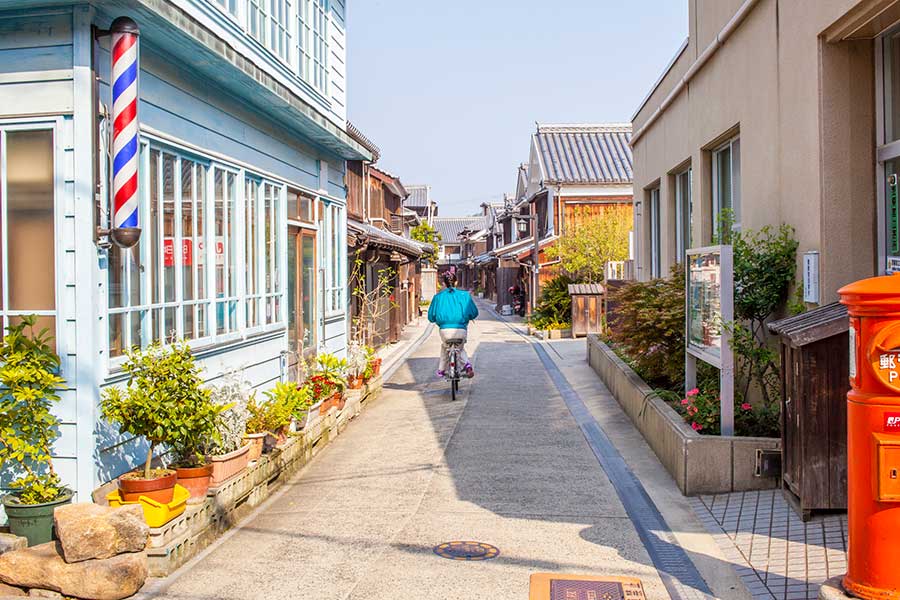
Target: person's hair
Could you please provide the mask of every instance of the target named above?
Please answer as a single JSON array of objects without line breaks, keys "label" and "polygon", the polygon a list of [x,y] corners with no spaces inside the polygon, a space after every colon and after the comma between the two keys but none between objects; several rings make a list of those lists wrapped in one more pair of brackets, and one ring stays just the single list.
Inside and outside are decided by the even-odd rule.
[{"label": "person's hair", "polygon": [[456,276],[454,273],[447,271],[442,276],[442,281],[445,287],[455,287],[457,280]]}]

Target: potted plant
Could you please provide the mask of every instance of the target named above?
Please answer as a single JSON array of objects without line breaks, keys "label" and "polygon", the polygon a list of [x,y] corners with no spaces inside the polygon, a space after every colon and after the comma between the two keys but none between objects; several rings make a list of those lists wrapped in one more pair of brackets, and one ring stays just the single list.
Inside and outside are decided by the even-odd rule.
[{"label": "potted plant", "polygon": [[342,394],[347,384],[345,376],[348,366],[346,361],[331,354],[323,353],[316,357],[313,373],[308,380],[312,395],[315,399],[324,401],[320,409],[320,414],[325,414],[333,405],[339,409],[343,408],[342,399]]},{"label": "potted plant", "polygon": [[364,381],[364,375],[368,366],[367,346],[364,345],[357,341],[352,341],[348,350],[347,371],[348,388],[352,390],[361,389]]},{"label": "potted plant", "polygon": [[212,392],[212,400],[224,408],[217,423],[217,438],[209,440],[205,447],[208,462],[212,465],[210,486],[217,486],[242,471],[249,462],[250,445],[244,442],[244,434],[247,422],[250,416],[247,406],[250,395],[250,385],[231,372],[223,378],[223,383],[215,387]]},{"label": "potted plant", "polygon": [[[287,439],[290,424],[295,419],[299,406],[304,403],[308,393],[302,390],[295,382],[278,382],[273,388],[264,392],[267,398],[267,404],[278,422],[270,423],[274,428],[269,430],[277,437],[279,444],[283,444]],[[281,419],[285,422],[280,423]]]},{"label": "potted plant", "polygon": [[213,401],[211,389],[201,387],[203,382],[189,347],[185,345],[174,350],[183,354],[177,365],[180,370],[173,372],[172,376],[178,378],[181,386],[180,395],[182,402],[183,425],[173,432],[168,441],[174,455],[174,464],[178,484],[186,488],[190,494],[189,504],[205,500],[211,479],[213,466],[206,458],[205,448],[210,442],[215,443],[219,438],[218,427],[221,414],[231,406]]},{"label": "potted plant", "polygon": [[197,404],[198,389],[194,378],[195,368],[189,345],[182,343],[163,348],[157,340],[143,350],[136,348],[127,352],[123,369],[129,376],[125,389],[108,388],[103,392],[100,406],[102,417],[109,422],[118,425],[120,432],[145,438],[149,443],[144,469],[123,474],[118,480],[119,491],[123,501],[137,501],[141,495],[166,505],[172,500],[177,477],[175,470],[151,467],[155,451],[160,444],[181,442],[188,430],[196,424],[193,412]]},{"label": "potted plant", "polygon": [[34,327],[38,318],[32,315],[24,317],[18,324],[9,326],[0,346],[0,384],[3,390],[0,400],[0,469],[20,473],[19,477],[10,483],[13,492],[2,499],[12,534],[26,537],[30,546],[51,541],[53,537],[53,512],[56,507],[70,502],[73,494],[61,484],[52,464],[51,455],[52,444],[59,435],[59,419],[50,413],[52,405],[60,400],[57,391],[64,380],[58,375],[60,360],[50,345],[51,337],[46,328],[35,334]]},{"label": "potted plant", "polygon": [[253,395],[247,405],[249,416],[246,427],[245,439],[251,443],[250,460],[257,460],[263,452],[265,438],[267,434],[277,435],[279,431],[288,426],[290,422],[293,410],[293,406],[285,402],[274,401],[270,399],[259,404]]}]

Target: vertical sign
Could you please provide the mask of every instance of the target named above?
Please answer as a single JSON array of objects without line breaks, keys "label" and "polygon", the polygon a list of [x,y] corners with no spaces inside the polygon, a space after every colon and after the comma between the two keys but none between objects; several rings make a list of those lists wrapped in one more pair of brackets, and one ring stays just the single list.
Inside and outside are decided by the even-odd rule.
[{"label": "vertical sign", "polygon": [[804,302],[813,303],[819,303],[819,253],[816,251],[809,251],[804,253],[803,260],[803,287]]}]

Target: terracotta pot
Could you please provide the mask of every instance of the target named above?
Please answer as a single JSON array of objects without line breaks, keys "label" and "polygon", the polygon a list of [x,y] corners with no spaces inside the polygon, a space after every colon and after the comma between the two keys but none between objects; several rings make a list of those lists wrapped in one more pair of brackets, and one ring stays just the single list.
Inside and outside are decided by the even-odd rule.
[{"label": "terracotta pot", "polygon": [[287,442],[288,438],[288,426],[284,426],[278,430],[275,434],[276,438],[276,446],[282,446]]},{"label": "terracotta pot", "polygon": [[167,470],[165,475],[152,479],[134,478],[123,476],[119,477],[118,484],[122,500],[126,502],[136,502],[142,495],[162,504],[169,504],[173,499],[175,486],[177,478],[176,472],[172,470]]},{"label": "terracotta pot", "polygon": [[190,494],[189,504],[202,502],[205,498],[209,487],[214,466],[210,463],[200,467],[180,468],[176,467],[177,483],[186,488]]},{"label": "terracotta pot", "polygon": [[382,362],[383,359],[379,357],[373,360],[373,376],[377,376],[380,374]]},{"label": "terracotta pot", "polygon": [[343,393],[339,393],[333,396],[334,405],[339,411],[343,409],[346,403],[346,400]]},{"label": "terracotta pot", "polygon": [[212,468],[210,486],[215,487],[241,472],[245,469],[249,461],[249,457],[250,445],[245,445],[240,448],[232,452],[222,455],[207,456],[207,458]]},{"label": "terracotta pot", "polygon": [[332,407],[337,406],[335,400],[335,394],[326,399],[322,402],[319,408],[319,415],[326,415]]},{"label": "terracotta pot", "polygon": [[361,376],[359,376],[349,379],[348,385],[349,389],[361,389],[363,385],[363,380]]},{"label": "terracotta pot", "polygon": [[258,460],[263,453],[264,441],[267,434],[265,432],[261,433],[245,434],[244,439],[245,443],[250,445],[248,461]]}]

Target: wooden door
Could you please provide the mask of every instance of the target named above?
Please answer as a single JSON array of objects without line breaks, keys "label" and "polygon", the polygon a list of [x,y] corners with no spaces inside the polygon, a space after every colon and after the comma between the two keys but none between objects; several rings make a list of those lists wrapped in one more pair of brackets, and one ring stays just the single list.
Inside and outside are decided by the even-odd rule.
[{"label": "wooden door", "polygon": [[798,416],[800,408],[801,397],[798,384],[799,375],[796,355],[797,351],[782,343],[782,362],[784,373],[782,388],[782,430],[783,480],[790,490],[796,495],[800,496],[801,468],[801,441]]},{"label": "wooden door", "polygon": [[290,227],[288,237],[288,324],[289,346],[288,360],[289,378],[297,379],[300,358],[315,352],[316,340],[315,312],[316,290],[316,245],[314,232],[295,227]]},{"label": "wooden door", "polygon": [[586,335],[588,326],[586,306],[587,297],[582,295],[574,295],[572,298],[572,329],[573,335],[577,336]]}]

